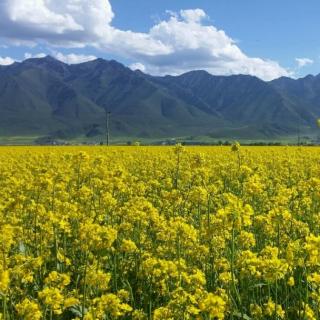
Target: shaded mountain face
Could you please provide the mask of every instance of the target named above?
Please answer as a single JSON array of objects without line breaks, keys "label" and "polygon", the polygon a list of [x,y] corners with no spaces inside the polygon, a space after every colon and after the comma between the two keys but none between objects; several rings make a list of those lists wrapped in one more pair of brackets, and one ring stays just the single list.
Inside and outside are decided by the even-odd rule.
[{"label": "shaded mountain face", "polygon": [[295,109],[300,118],[302,122],[308,123],[312,126],[315,126],[315,119],[319,119],[320,105],[320,75],[316,76],[309,75],[307,77],[296,80],[284,77],[275,80],[270,83],[277,91],[281,93],[284,98],[285,98],[287,103],[290,103],[295,106]]},{"label": "shaded mountain face", "polygon": [[83,127],[89,126],[93,123],[100,120],[104,114],[103,110],[88,99],[63,80],[64,73],[68,73],[68,67],[52,58],[48,57],[43,59],[30,59],[20,64],[16,63],[12,65],[0,70],[0,134],[5,135],[34,135],[45,134],[56,131],[77,132],[81,131]]},{"label": "shaded mountain face", "polygon": [[185,74],[178,77],[167,77],[163,80],[167,83],[169,87],[178,87],[187,91],[195,97],[207,105],[208,109],[219,114],[225,119],[239,125],[244,124],[248,125],[253,124],[281,124],[285,118],[287,122],[296,121],[296,115],[292,113],[289,106],[284,103],[281,94],[277,92],[274,88],[267,83],[255,77],[242,75],[225,77],[219,76],[213,76],[203,71],[196,71]]},{"label": "shaded mountain face", "polygon": [[283,78],[270,82],[265,82],[255,77],[242,75],[234,76],[213,76],[204,71],[194,71],[178,76],[154,77],[138,71],[133,71],[117,62],[100,59],[76,65],[67,65],[49,56],[44,58],[28,59],[23,62],[0,68],[0,135],[60,135],[67,137],[87,134],[88,135],[103,134],[105,130],[105,111],[111,111],[111,130],[115,136],[158,137],[205,135],[223,137],[226,132],[255,138],[272,137],[296,132],[297,124],[307,127],[313,127],[320,114],[320,77],[310,77],[297,80]]}]

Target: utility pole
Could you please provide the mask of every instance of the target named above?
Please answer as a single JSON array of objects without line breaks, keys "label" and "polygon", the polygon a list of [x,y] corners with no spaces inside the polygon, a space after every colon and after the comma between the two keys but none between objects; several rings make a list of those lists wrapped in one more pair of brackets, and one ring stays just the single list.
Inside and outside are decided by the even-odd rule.
[{"label": "utility pole", "polygon": [[107,146],[109,146],[110,134],[110,132],[109,125],[111,112],[107,110],[106,111],[106,132]]}]

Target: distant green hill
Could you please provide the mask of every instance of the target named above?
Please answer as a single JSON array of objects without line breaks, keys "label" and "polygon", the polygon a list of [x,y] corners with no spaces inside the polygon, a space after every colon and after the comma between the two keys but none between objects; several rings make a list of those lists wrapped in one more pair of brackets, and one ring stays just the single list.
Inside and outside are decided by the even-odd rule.
[{"label": "distant green hill", "polygon": [[204,71],[194,71],[178,76],[154,77],[138,71],[133,71],[117,62],[100,59],[76,65],[68,65],[49,57],[27,60],[23,62],[0,68],[0,136],[50,136],[64,139],[86,135],[90,137],[102,135],[105,131],[105,110],[111,111],[111,128],[113,136],[152,138],[184,136],[239,137],[249,139],[270,139],[297,133],[297,128],[303,132],[315,130],[316,119],[320,117],[320,77],[309,76],[303,79],[295,80],[287,78],[281,78],[267,83],[255,77],[242,75],[230,76],[214,76]]}]

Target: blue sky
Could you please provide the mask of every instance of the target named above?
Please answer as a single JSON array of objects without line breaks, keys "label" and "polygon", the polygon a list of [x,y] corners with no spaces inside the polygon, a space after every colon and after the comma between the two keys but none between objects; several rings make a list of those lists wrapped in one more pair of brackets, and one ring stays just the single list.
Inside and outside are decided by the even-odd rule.
[{"label": "blue sky", "polygon": [[133,68],[138,68],[153,74],[178,74],[194,69],[204,69],[214,74],[233,74],[242,73],[255,75],[267,81],[283,75],[294,77],[320,73],[320,40],[318,34],[319,24],[320,2],[315,0],[302,1],[298,0],[270,0],[266,1],[248,0],[152,0],[89,0],[80,0],[78,7],[70,9],[71,0],[60,1],[30,0],[3,0],[0,6],[0,63],[7,64],[15,60],[20,61],[27,57],[50,54],[68,63],[80,62],[99,57],[118,60]]}]

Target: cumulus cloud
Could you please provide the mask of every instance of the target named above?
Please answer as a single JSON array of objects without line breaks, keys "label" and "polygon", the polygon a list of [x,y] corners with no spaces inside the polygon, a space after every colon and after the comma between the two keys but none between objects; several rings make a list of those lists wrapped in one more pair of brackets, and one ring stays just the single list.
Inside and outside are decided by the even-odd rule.
[{"label": "cumulus cloud", "polygon": [[177,74],[196,69],[204,69],[214,74],[220,75],[237,74],[247,74],[254,75],[266,80],[270,80],[285,75],[289,75],[288,71],[283,68],[275,61],[249,57],[241,51],[233,39],[228,36],[223,30],[219,30],[215,27],[211,25],[207,26],[202,23],[206,16],[202,10],[187,10],[180,12],[180,15],[172,15],[168,21],[162,21],[150,30],[150,34],[153,38],[161,42],[171,49],[171,53],[166,55],[144,56],[143,60],[147,71],[153,73],[160,74],[173,73]]},{"label": "cumulus cloud", "polygon": [[54,45],[72,46],[82,46],[88,44],[94,45],[101,36],[101,32],[108,27],[113,18],[113,14],[111,6],[109,2],[104,0],[67,0],[63,1],[35,0],[0,0],[0,36],[16,43],[23,42],[33,42],[44,41]]},{"label": "cumulus cloud", "polygon": [[0,65],[10,65],[14,63],[15,61],[15,60],[9,57],[1,57],[0,55]]},{"label": "cumulus cloud", "polygon": [[48,54],[42,53],[32,54],[27,52],[27,53],[24,54],[24,59],[39,58],[43,58]]},{"label": "cumulus cloud", "polygon": [[[64,54],[60,52],[56,51],[51,51],[50,55],[52,56],[58,60],[63,62],[67,64],[76,64],[91,61],[97,59],[97,57],[93,55],[78,54],[72,53]],[[25,53],[24,56],[25,59],[36,58],[43,58],[47,56],[49,54],[43,53],[33,54],[29,53]]]},{"label": "cumulus cloud", "polygon": [[55,58],[65,63],[70,64],[75,64],[82,63],[90,61],[97,59],[97,57],[93,55],[75,54],[74,53],[68,54],[64,54],[60,52],[54,52],[53,55]]},{"label": "cumulus cloud", "polygon": [[143,72],[147,71],[146,70],[146,67],[141,63],[134,63],[130,65],[129,68],[134,71],[139,70]]},{"label": "cumulus cloud", "polygon": [[311,65],[315,62],[311,59],[307,58],[297,58],[295,59],[297,63],[299,68],[302,68],[308,65]]},{"label": "cumulus cloud", "polygon": [[[180,13],[181,17],[186,21],[189,22],[198,23],[202,20],[207,17],[207,14],[201,9],[195,9],[193,10],[181,10]],[[179,16],[175,15],[173,15],[177,18]]]},{"label": "cumulus cloud", "polygon": [[[281,67],[277,62],[256,57],[250,57],[241,50],[232,38],[223,31],[212,25],[207,25],[207,15],[202,9],[183,10],[178,13],[173,13],[165,20],[160,22],[154,26],[146,33],[140,33],[118,29],[112,26],[114,15],[110,2],[106,0],[66,0],[62,1],[36,0],[0,0],[0,37],[16,43],[35,43],[44,42],[50,46],[77,47],[91,46],[101,50],[134,61],[133,66],[138,66],[146,72],[157,74],[177,74],[196,69],[203,69],[215,74],[224,75],[240,73],[254,75],[266,80],[289,75],[288,71]],[[76,57],[69,56],[65,61],[76,61]]]}]

